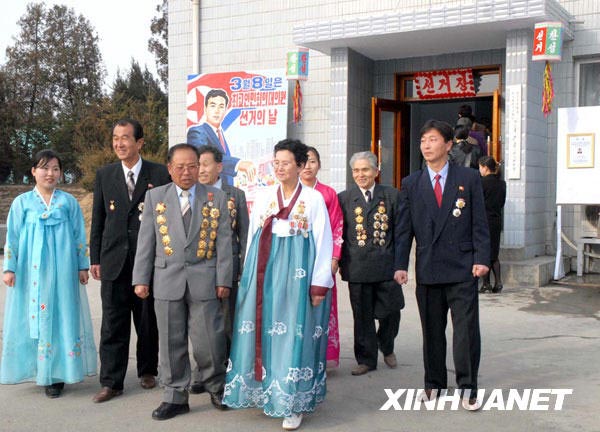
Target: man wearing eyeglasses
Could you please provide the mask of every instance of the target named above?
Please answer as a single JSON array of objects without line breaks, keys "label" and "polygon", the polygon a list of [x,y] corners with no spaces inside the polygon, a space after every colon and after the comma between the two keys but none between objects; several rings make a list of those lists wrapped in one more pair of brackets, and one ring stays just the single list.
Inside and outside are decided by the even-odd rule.
[{"label": "man wearing eyeglasses", "polygon": [[189,412],[188,393],[191,377],[191,370],[188,351],[188,336],[201,379],[215,408],[223,410],[222,400],[225,374],[226,338],[221,299],[228,298],[232,280],[232,236],[226,196],[220,189],[198,183],[199,165],[198,149],[189,144],[179,144],[170,148],[168,155],[168,167],[173,183],[149,191],[146,197],[133,273],[135,292],[141,298],[148,297],[150,281],[154,280],[154,295],[159,337],[160,382],[164,389],[163,402],[151,415],[156,420],[164,420]]}]

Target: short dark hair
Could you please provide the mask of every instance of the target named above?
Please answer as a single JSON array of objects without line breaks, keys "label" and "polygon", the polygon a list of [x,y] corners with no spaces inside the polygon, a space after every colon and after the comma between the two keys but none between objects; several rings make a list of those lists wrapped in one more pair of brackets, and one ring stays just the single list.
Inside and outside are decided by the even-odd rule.
[{"label": "short dark hair", "polygon": [[470,129],[465,125],[457,125],[454,130],[454,137],[459,140],[465,140],[469,137],[469,133]]},{"label": "short dark hair", "polygon": [[321,162],[320,155],[318,151],[315,147],[309,146],[307,146],[307,155],[309,151],[310,152],[313,152],[315,155],[318,162],[319,167],[321,166]]},{"label": "short dark hair", "polygon": [[169,148],[167,156],[167,162],[170,163],[173,157],[175,152],[179,150],[186,149],[192,150],[196,155],[196,158],[199,159],[199,155],[198,148],[190,144],[186,143],[179,143]]},{"label": "short dark hair", "polygon": [[211,145],[201,145],[201,146],[197,148],[199,156],[199,157],[206,153],[212,153],[213,156],[216,163],[222,163],[223,159],[223,153],[217,148]]},{"label": "short dark hair", "polygon": [[479,157],[478,164],[481,166],[487,167],[490,171],[492,173],[496,173],[498,165],[494,158],[491,156],[486,156]]},{"label": "short dark hair", "polygon": [[278,142],[274,147],[274,155],[280,151],[286,150],[291,152],[294,156],[296,164],[299,167],[307,163],[308,157],[308,147],[303,143],[299,140],[289,139],[285,139]]},{"label": "short dark hair", "polygon": [[144,133],[143,128],[140,122],[134,119],[130,118],[123,118],[118,120],[113,127],[113,131],[117,126],[124,126],[131,125],[133,128],[134,137],[136,141],[140,140],[144,137]]},{"label": "short dark hair", "polygon": [[226,100],[225,101],[227,107],[229,103],[229,98],[225,90],[219,88],[217,89],[212,89],[206,94],[204,102],[205,108],[208,104],[210,99],[216,97],[222,97]]},{"label": "short dark hair", "polygon": [[459,107],[458,112],[459,117],[466,117],[472,120],[473,122],[474,118],[472,111],[472,107],[470,105],[464,104]]},{"label": "short dark hair", "polygon": [[36,153],[33,158],[32,163],[32,168],[41,168],[47,165],[49,161],[53,159],[57,159],[60,170],[62,171],[62,162],[60,157],[58,153],[50,149],[45,149]]},{"label": "short dark hair", "polygon": [[432,119],[426,122],[423,126],[420,131],[420,138],[426,133],[433,129],[439,132],[442,136],[446,142],[453,140],[454,133],[452,126],[446,122],[438,120]]}]

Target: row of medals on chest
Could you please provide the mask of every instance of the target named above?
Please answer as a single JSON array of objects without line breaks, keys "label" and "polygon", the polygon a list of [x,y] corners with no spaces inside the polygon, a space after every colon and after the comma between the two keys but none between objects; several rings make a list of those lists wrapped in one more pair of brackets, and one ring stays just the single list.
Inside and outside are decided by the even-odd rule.
[{"label": "row of medals on chest", "polygon": [[[218,223],[218,219],[220,215],[220,210],[214,207],[213,194],[208,192],[208,201],[201,211],[203,217],[199,234],[198,248],[196,254],[198,258],[205,258],[209,260],[213,258],[215,254]],[[156,221],[159,226],[159,231],[164,252],[168,257],[174,253],[171,247],[171,241],[167,224],[167,219],[165,214],[166,210],[166,204],[160,201],[156,206],[155,210],[157,214]]]},{"label": "row of medals on chest", "polygon": [[[384,201],[380,201],[378,205],[377,210],[373,217],[373,244],[385,247],[387,232],[389,228],[387,212]],[[359,247],[365,247],[367,243],[367,235],[366,224],[364,212],[362,207],[359,206],[354,209],[355,217],[355,221],[356,237]]]},{"label": "row of medals on chest", "polygon": [[[301,235],[306,238],[308,237],[308,231],[309,225],[307,216],[305,214],[305,202],[301,200],[296,207],[296,212],[290,217],[289,222],[289,235]],[[266,214],[260,216],[260,226],[264,225],[265,220],[273,214],[277,208],[277,204],[273,201],[270,205],[268,210]]]},{"label": "row of medals on chest", "polygon": [[[228,203],[228,209],[230,214],[231,220],[231,228],[234,230],[237,224],[236,219],[237,211],[235,207],[235,198],[230,196]],[[142,215],[144,207],[144,201],[138,204],[139,217],[140,222],[142,219]],[[114,212],[116,208],[114,200],[110,200],[109,209]]]}]

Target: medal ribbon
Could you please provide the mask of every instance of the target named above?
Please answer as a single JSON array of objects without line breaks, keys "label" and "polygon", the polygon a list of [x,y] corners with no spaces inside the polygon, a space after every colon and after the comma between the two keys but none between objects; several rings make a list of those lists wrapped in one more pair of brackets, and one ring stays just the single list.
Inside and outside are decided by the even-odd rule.
[{"label": "medal ribbon", "polygon": [[287,219],[297,200],[303,187],[299,185],[296,192],[287,207],[283,207],[283,200],[281,186],[279,188],[277,193],[279,210],[277,214],[271,215],[264,222],[259,240],[258,250],[257,271],[256,315],[255,350],[255,380],[261,382],[262,380],[262,319],[263,291],[265,276],[265,272],[271,249],[272,237],[272,223],[274,218],[283,219]]}]

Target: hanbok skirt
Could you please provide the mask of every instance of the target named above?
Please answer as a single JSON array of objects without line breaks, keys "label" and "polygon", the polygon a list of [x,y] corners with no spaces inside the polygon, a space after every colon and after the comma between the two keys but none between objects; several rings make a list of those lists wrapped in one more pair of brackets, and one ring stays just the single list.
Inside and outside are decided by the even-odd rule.
[{"label": "hanbok skirt", "polygon": [[[233,408],[262,408],[265,414],[274,417],[286,417],[294,413],[313,412],[317,404],[324,400],[326,392],[326,357],[331,297],[331,293],[327,294],[324,301],[317,307],[312,306],[310,296],[310,284],[315,257],[315,247],[311,232],[307,237],[300,235],[285,237],[273,235],[271,251],[266,267],[263,293],[262,316],[262,328],[256,328],[256,310],[258,241],[262,231],[258,230],[255,234],[247,257],[237,297],[232,347],[228,363],[224,396],[224,403]],[[255,379],[256,330],[262,332],[261,352],[262,364],[262,382]]]}]

